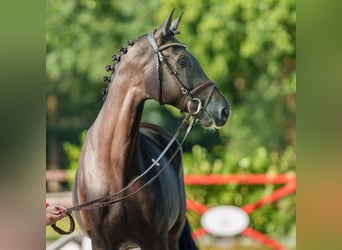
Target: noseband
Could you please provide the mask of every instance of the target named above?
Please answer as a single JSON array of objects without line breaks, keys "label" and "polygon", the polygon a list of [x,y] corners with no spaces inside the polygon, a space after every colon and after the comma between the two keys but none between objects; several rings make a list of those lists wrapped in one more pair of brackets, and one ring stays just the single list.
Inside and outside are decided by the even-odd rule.
[{"label": "noseband", "polygon": [[[160,105],[164,104],[162,96],[162,73],[160,65],[166,65],[169,73],[175,77],[178,87],[180,91],[183,95],[187,97],[187,104],[182,106],[187,107],[188,111],[194,115],[200,112],[202,109],[205,110],[211,98],[216,87],[212,81],[210,80],[201,83],[193,89],[191,90],[185,86],[185,84],[179,79],[177,71],[174,70],[168,62],[162,53],[162,51],[170,47],[178,47],[187,48],[187,45],[180,43],[168,43],[159,47],[156,42],[154,36],[154,32],[150,32],[148,35],[148,39],[150,43],[153,48],[156,55],[156,66],[157,78],[159,82],[159,101]],[[201,91],[209,86],[213,86],[213,87],[205,101],[204,105],[202,107],[202,102],[199,98],[192,97]],[[197,103],[196,111],[191,111],[192,105]],[[185,111],[184,107],[181,111]]]}]

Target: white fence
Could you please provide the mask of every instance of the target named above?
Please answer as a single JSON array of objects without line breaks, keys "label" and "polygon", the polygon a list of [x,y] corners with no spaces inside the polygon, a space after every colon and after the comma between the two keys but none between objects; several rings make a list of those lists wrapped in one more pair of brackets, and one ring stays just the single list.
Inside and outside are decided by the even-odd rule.
[{"label": "white fence", "polygon": [[91,242],[90,238],[86,236],[81,232],[74,232],[74,233],[62,237],[47,246],[46,250],[91,250]]}]

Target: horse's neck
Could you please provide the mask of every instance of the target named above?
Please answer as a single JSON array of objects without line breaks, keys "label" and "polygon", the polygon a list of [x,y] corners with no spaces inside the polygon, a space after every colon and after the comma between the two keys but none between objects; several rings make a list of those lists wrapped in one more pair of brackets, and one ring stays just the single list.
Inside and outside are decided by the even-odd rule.
[{"label": "horse's neck", "polygon": [[90,140],[93,145],[92,147],[98,156],[99,164],[98,164],[108,175],[121,175],[120,178],[126,180],[137,174],[137,155],[138,146],[139,126],[143,108],[143,99],[141,96],[141,92],[133,88],[125,87],[125,84],[121,84],[118,89],[110,90],[103,106],[95,122],[92,127]]}]

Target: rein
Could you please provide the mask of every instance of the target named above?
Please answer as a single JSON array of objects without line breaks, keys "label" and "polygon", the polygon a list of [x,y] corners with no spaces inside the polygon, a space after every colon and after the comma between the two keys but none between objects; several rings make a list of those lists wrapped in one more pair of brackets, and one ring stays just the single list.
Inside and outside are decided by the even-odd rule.
[{"label": "rein", "polygon": [[[71,207],[64,210],[69,218],[70,222],[70,227],[69,231],[65,231],[56,226],[56,224],[51,225],[54,230],[58,233],[64,235],[69,234],[73,232],[75,228],[75,223],[73,218],[71,215],[72,211],[90,210],[96,208],[107,206],[119,202],[128,198],[132,196],[147,186],[156,179],[171,162],[175,157],[179,151],[186,138],[189,134],[195,123],[196,118],[191,119],[193,113],[189,112],[180,125],[174,135],[171,139],[168,144],[162,152],[157,159],[152,159],[152,164],[142,173],[138,176],[125,187],[117,192],[101,198],[95,199],[83,204]],[[166,153],[171,146],[173,144],[184,128],[186,124],[189,124],[185,134],[182,140],[179,144],[175,152],[170,158],[160,169],[157,174],[150,179],[146,182],[140,187],[134,191],[120,197],[116,198],[117,197],[142,178],[155,166],[160,166],[159,161]]]},{"label": "rein", "polygon": [[75,222],[71,214],[67,212],[66,214],[68,217],[70,222],[70,226],[68,231],[65,231],[57,226],[56,223],[52,224],[51,227],[58,233],[62,235],[66,235],[72,233],[74,231],[75,227]]}]

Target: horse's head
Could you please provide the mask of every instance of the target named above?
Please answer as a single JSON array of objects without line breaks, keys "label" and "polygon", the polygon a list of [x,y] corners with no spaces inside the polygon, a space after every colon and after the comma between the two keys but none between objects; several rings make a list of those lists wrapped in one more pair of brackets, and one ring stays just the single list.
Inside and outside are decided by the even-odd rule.
[{"label": "horse's head", "polygon": [[[153,32],[149,33],[147,37],[153,50],[153,54],[154,59],[152,63],[153,69],[149,68],[152,79],[147,83],[152,98],[159,101],[161,104],[165,103],[170,104],[178,108],[182,111],[191,112],[196,118],[200,119],[203,127],[222,127],[227,121],[231,112],[230,106],[227,100],[221,92],[215,85],[206,75],[196,59],[186,48],[187,46],[173,37],[178,33],[177,28],[181,19],[182,14],[172,22],[173,10],[169,17],[162,23],[158,29]],[[158,85],[151,84],[152,81]]]},{"label": "horse's head", "polygon": [[[133,42],[129,42],[130,49],[120,48],[121,55],[126,54],[123,64],[118,68],[118,72],[114,73],[116,67],[109,65],[106,67],[107,71],[113,71],[112,76],[103,78],[109,83],[113,81],[114,74],[121,77],[124,75],[129,78],[124,85],[129,88],[135,86],[133,89],[137,90],[141,95],[141,99],[154,99],[160,102],[160,104],[169,104],[176,107],[182,111],[189,112],[195,117],[199,119],[204,127],[222,127],[227,121],[231,112],[230,106],[227,100],[221,92],[209,78],[205,74],[195,57],[186,49],[186,45],[178,41],[174,36],[178,33],[177,28],[181,20],[182,14],[172,22],[173,10],[168,18],[161,24],[159,28],[145,36],[143,36]],[[121,56],[112,55],[113,61],[120,62]],[[145,87],[138,86],[143,82]],[[114,91],[119,91],[116,86]],[[106,96],[108,89],[104,93]]]}]

